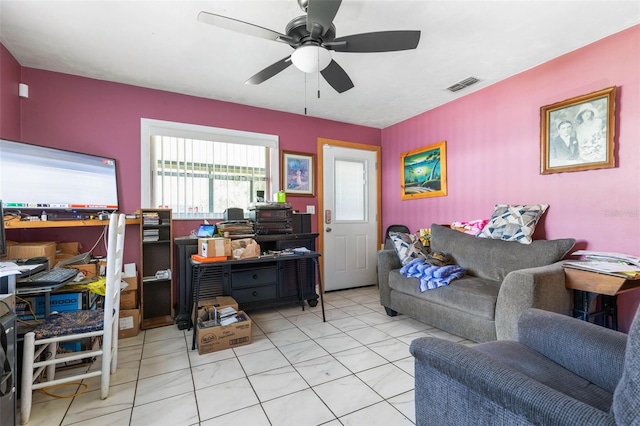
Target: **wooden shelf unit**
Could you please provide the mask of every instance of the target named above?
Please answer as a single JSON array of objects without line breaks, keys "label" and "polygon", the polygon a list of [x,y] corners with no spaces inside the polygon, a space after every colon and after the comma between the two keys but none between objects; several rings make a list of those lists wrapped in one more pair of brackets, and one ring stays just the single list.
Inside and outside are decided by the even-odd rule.
[{"label": "wooden shelf unit", "polygon": [[[109,225],[109,220],[94,220],[89,219],[85,220],[44,221],[23,221],[15,220],[5,221],[5,229],[26,229],[49,228],[83,227],[101,226],[105,226]],[[136,225],[140,224],[140,219],[126,219],[126,225]]]},{"label": "wooden shelf unit", "polygon": [[[168,270],[172,272],[173,250],[172,219],[172,213],[170,209],[142,209],[138,211],[140,219],[140,266],[141,274],[140,297],[140,307],[142,315],[141,329],[148,329],[173,324],[173,273],[167,278],[156,278],[156,272]],[[146,222],[145,216],[157,214],[158,218],[158,224]],[[149,233],[155,234],[150,238]],[[154,238],[157,233],[157,240]]]}]

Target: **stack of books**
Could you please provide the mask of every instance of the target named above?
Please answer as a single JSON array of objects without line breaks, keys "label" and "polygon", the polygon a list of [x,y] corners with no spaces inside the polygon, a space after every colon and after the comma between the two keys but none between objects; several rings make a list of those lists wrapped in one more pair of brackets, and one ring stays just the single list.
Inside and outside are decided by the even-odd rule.
[{"label": "stack of books", "polygon": [[142,216],[143,225],[158,225],[160,224],[160,220],[159,216],[157,212],[144,212]]},{"label": "stack of books", "polygon": [[143,240],[144,242],[148,242],[159,241],[159,230],[157,229],[144,229],[143,232]]}]

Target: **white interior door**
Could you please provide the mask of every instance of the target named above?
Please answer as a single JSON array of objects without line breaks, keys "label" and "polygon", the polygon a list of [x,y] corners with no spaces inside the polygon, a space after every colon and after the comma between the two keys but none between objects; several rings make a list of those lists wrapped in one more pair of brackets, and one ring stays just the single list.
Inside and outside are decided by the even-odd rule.
[{"label": "white interior door", "polygon": [[323,229],[324,287],[327,291],[371,285],[377,282],[376,266],[378,225],[377,210],[377,200],[376,151],[363,150],[325,144],[323,148],[323,212]]}]

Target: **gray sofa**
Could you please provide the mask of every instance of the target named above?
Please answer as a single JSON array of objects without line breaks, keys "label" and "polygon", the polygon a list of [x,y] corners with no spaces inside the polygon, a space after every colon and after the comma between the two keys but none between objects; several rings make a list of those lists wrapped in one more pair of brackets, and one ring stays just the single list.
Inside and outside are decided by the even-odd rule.
[{"label": "gray sofa", "polygon": [[640,309],[636,314],[628,335],[570,317],[536,309],[529,309],[518,319],[518,341],[497,341],[479,344],[471,347],[432,337],[418,338],[411,343],[410,351],[415,358],[415,400],[417,425],[553,425],[557,426],[594,425],[640,425]]},{"label": "gray sofa", "polygon": [[567,314],[570,310],[570,296],[565,286],[563,270],[559,262],[574,245],[575,239],[537,240],[527,244],[475,237],[434,223],[431,228],[431,249],[451,256],[456,263],[466,269],[467,273],[463,278],[452,281],[448,286],[420,292],[417,278],[408,278],[400,274],[401,262],[393,249],[385,249],[378,252],[378,279],[381,303],[390,316],[401,313],[441,329],[477,342],[484,342],[499,339],[515,339],[517,335],[517,319],[527,308],[536,308]]}]

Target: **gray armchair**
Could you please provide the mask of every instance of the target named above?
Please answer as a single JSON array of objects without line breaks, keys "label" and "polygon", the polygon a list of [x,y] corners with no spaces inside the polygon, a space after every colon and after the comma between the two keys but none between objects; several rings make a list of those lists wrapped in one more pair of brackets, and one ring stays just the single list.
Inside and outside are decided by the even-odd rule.
[{"label": "gray armchair", "polygon": [[570,317],[536,309],[529,309],[518,319],[518,341],[494,341],[470,347],[437,338],[425,337],[413,341],[410,350],[415,359],[415,400],[417,425],[582,425],[640,425],[640,309],[636,313],[629,335],[608,329]]}]

